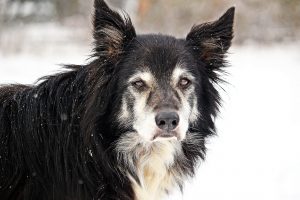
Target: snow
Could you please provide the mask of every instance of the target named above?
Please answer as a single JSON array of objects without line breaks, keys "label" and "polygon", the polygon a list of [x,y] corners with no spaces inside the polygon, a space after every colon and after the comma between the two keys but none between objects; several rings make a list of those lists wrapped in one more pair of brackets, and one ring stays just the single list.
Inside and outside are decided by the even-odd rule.
[{"label": "snow", "polygon": [[32,53],[31,51],[25,51],[25,53],[15,54],[1,54],[0,50],[0,84],[14,83],[29,84],[33,84],[39,78],[47,75],[56,73],[64,70],[62,66],[64,64],[82,64],[86,63],[89,55],[90,55],[89,48],[85,47],[81,48],[76,45],[72,45],[67,43],[61,46],[56,51],[54,46],[47,47],[47,49]]},{"label": "snow", "polygon": [[[300,51],[299,44],[262,46],[258,45],[237,46],[233,47],[228,58],[232,64],[228,70],[230,74],[226,80],[231,84],[225,85],[226,92],[222,92],[224,101],[220,116],[216,121],[219,135],[210,139],[208,145],[209,149],[206,160],[199,168],[196,178],[189,181],[184,190],[183,196],[176,194],[171,199],[193,200],[197,199],[206,200],[251,200],[255,199],[262,200],[268,199],[273,200],[293,200],[300,199],[300,103]],[[27,84],[34,83],[39,77],[60,71],[61,67],[55,64],[66,63],[80,64],[86,62],[90,47],[66,46],[63,51],[44,52],[34,55],[30,52],[14,55],[5,55],[0,52],[0,84],[17,82]]]},{"label": "snow", "polygon": [[225,200],[236,200],[240,199],[247,200],[259,199],[284,200],[300,199],[300,116],[300,48],[294,45],[266,47],[256,46],[233,48],[232,53],[229,58],[233,66],[227,70],[232,74],[226,78],[230,84],[225,87],[227,92],[222,94],[225,100],[221,115],[217,122],[219,136],[211,139],[207,159],[201,166],[194,182],[186,187],[184,199],[194,199],[197,194],[197,199],[210,200],[220,199]]}]

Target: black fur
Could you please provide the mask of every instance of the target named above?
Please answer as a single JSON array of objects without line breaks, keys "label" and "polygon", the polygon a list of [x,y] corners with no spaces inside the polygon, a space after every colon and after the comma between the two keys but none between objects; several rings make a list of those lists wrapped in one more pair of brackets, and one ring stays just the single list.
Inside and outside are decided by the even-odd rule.
[{"label": "black fur", "polygon": [[[137,36],[129,18],[121,16],[112,10],[101,0],[95,0],[94,29],[95,47],[93,59],[90,63],[84,66],[67,66],[66,72],[42,78],[38,84],[29,86],[21,85],[9,85],[0,87],[0,199],[22,199],[26,200],[45,199],[65,200],[106,199],[133,200],[134,196],[128,177],[116,166],[123,165],[116,160],[115,142],[124,133],[133,128],[122,126],[116,122],[116,113],[120,109],[121,95],[126,87],[125,81],[137,68],[146,64],[151,66],[151,70],[158,76],[170,73],[178,61],[183,62],[195,76],[199,78],[196,90],[201,116],[196,124],[191,125],[189,133],[198,135],[198,149],[192,148],[189,140],[182,141],[182,146],[185,158],[177,158],[172,168],[186,175],[192,176],[198,160],[205,156],[205,138],[215,133],[214,118],[217,113],[220,97],[213,83],[218,83],[220,79],[217,72],[222,70],[225,65],[224,56],[231,43],[234,8],[229,9],[226,14],[217,21],[193,27],[186,40],[162,35],[149,35]],[[130,171],[133,177],[137,178],[134,171]],[[182,159],[189,161],[183,165]]]}]

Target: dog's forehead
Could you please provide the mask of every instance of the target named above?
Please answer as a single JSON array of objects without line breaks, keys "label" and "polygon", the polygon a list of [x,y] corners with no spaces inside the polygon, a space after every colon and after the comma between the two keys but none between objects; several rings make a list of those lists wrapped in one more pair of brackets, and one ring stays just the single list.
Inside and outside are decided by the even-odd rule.
[{"label": "dog's forehead", "polygon": [[160,35],[145,35],[137,38],[135,45],[135,49],[133,53],[135,63],[139,65],[137,70],[145,70],[151,72],[155,76],[160,75],[164,75],[171,76],[174,69],[179,67],[182,68],[187,67],[185,64],[185,60],[187,60],[185,45],[182,41],[177,39],[173,37]]},{"label": "dog's forehead", "polygon": [[184,40],[177,39],[173,37],[169,36],[159,35],[142,35],[144,36],[139,36],[134,40],[132,41],[131,45],[128,49],[122,65],[120,65],[120,78],[126,82],[135,79],[141,74],[140,78],[145,77],[149,80],[152,76],[152,80],[165,82],[164,81],[170,82],[174,77],[174,76],[178,77],[181,73],[185,72],[189,72],[193,74],[196,70],[194,59],[192,55],[189,51]]}]

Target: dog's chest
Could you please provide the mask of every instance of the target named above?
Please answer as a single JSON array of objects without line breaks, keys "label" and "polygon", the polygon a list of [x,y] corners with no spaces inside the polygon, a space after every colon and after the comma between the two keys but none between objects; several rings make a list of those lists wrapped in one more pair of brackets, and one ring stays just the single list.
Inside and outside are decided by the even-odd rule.
[{"label": "dog's chest", "polygon": [[136,199],[134,200],[158,200],[163,198],[167,193],[167,192],[173,188],[174,184],[173,178],[168,174],[166,174],[162,176],[157,175],[152,172],[147,171],[146,173],[145,171],[143,185],[139,185],[135,184],[133,188],[135,193]]},{"label": "dog's chest", "polygon": [[136,182],[133,182],[133,188],[136,197],[135,200],[159,200],[161,199],[177,186],[176,179],[176,174],[172,168],[174,162],[174,158],[175,150],[173,147],[168,148],[167,146],[159,150],[159,152],[154,151],[149,155],[142,158],[139,162],[137,167],[138,169],[138,173],[141,184],[137,184]]}]

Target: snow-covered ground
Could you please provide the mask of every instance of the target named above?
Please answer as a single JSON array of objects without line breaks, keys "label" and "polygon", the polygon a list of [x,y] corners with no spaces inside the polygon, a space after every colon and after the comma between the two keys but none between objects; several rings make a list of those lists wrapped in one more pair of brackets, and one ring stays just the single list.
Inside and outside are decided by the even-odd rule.
[{"label": "snow-covered ground", "polygon": [[299,45],[285,45],[264,47],[256,46],[233,48],[232,53],[229,58],[233,66],[228,71],[232,74],[226,79],[232,84],[226,86],[227,93],[223,95],[225,100],[220,119],[217,121],[219,136],[211,139],[207,159],[199,169],[196,180],[186,187],[185,199],[218,200],[296,200],[300,199],[300,49]]},{"label": "snow-covered ground", "polygon": [[[209,149],[206,161],[200,166],[196,178],[192,180],[186,185],[183,197],[174,197],[174,199],[195,200],[267,200],[300,200],[300,68],[300,44],[288,45],[261,46],[253,45],[232,48],[231,53],[228,58],[233,65],[227,70],[231,75],[226,78],[230,84],[225,86],[227,93],[223,93],[224,105],[217,123],[219,136],[212,138],[209,143]],[[25,53],[14,55],[4,55],[0,50],[0,84],[7,83],[33,83],[38,77],[59,71],[60,67],[56,64],[65,63],[82,64],[89,55],[89,48],[69,44],[58,50],[45,51],[34,53]]]}]

